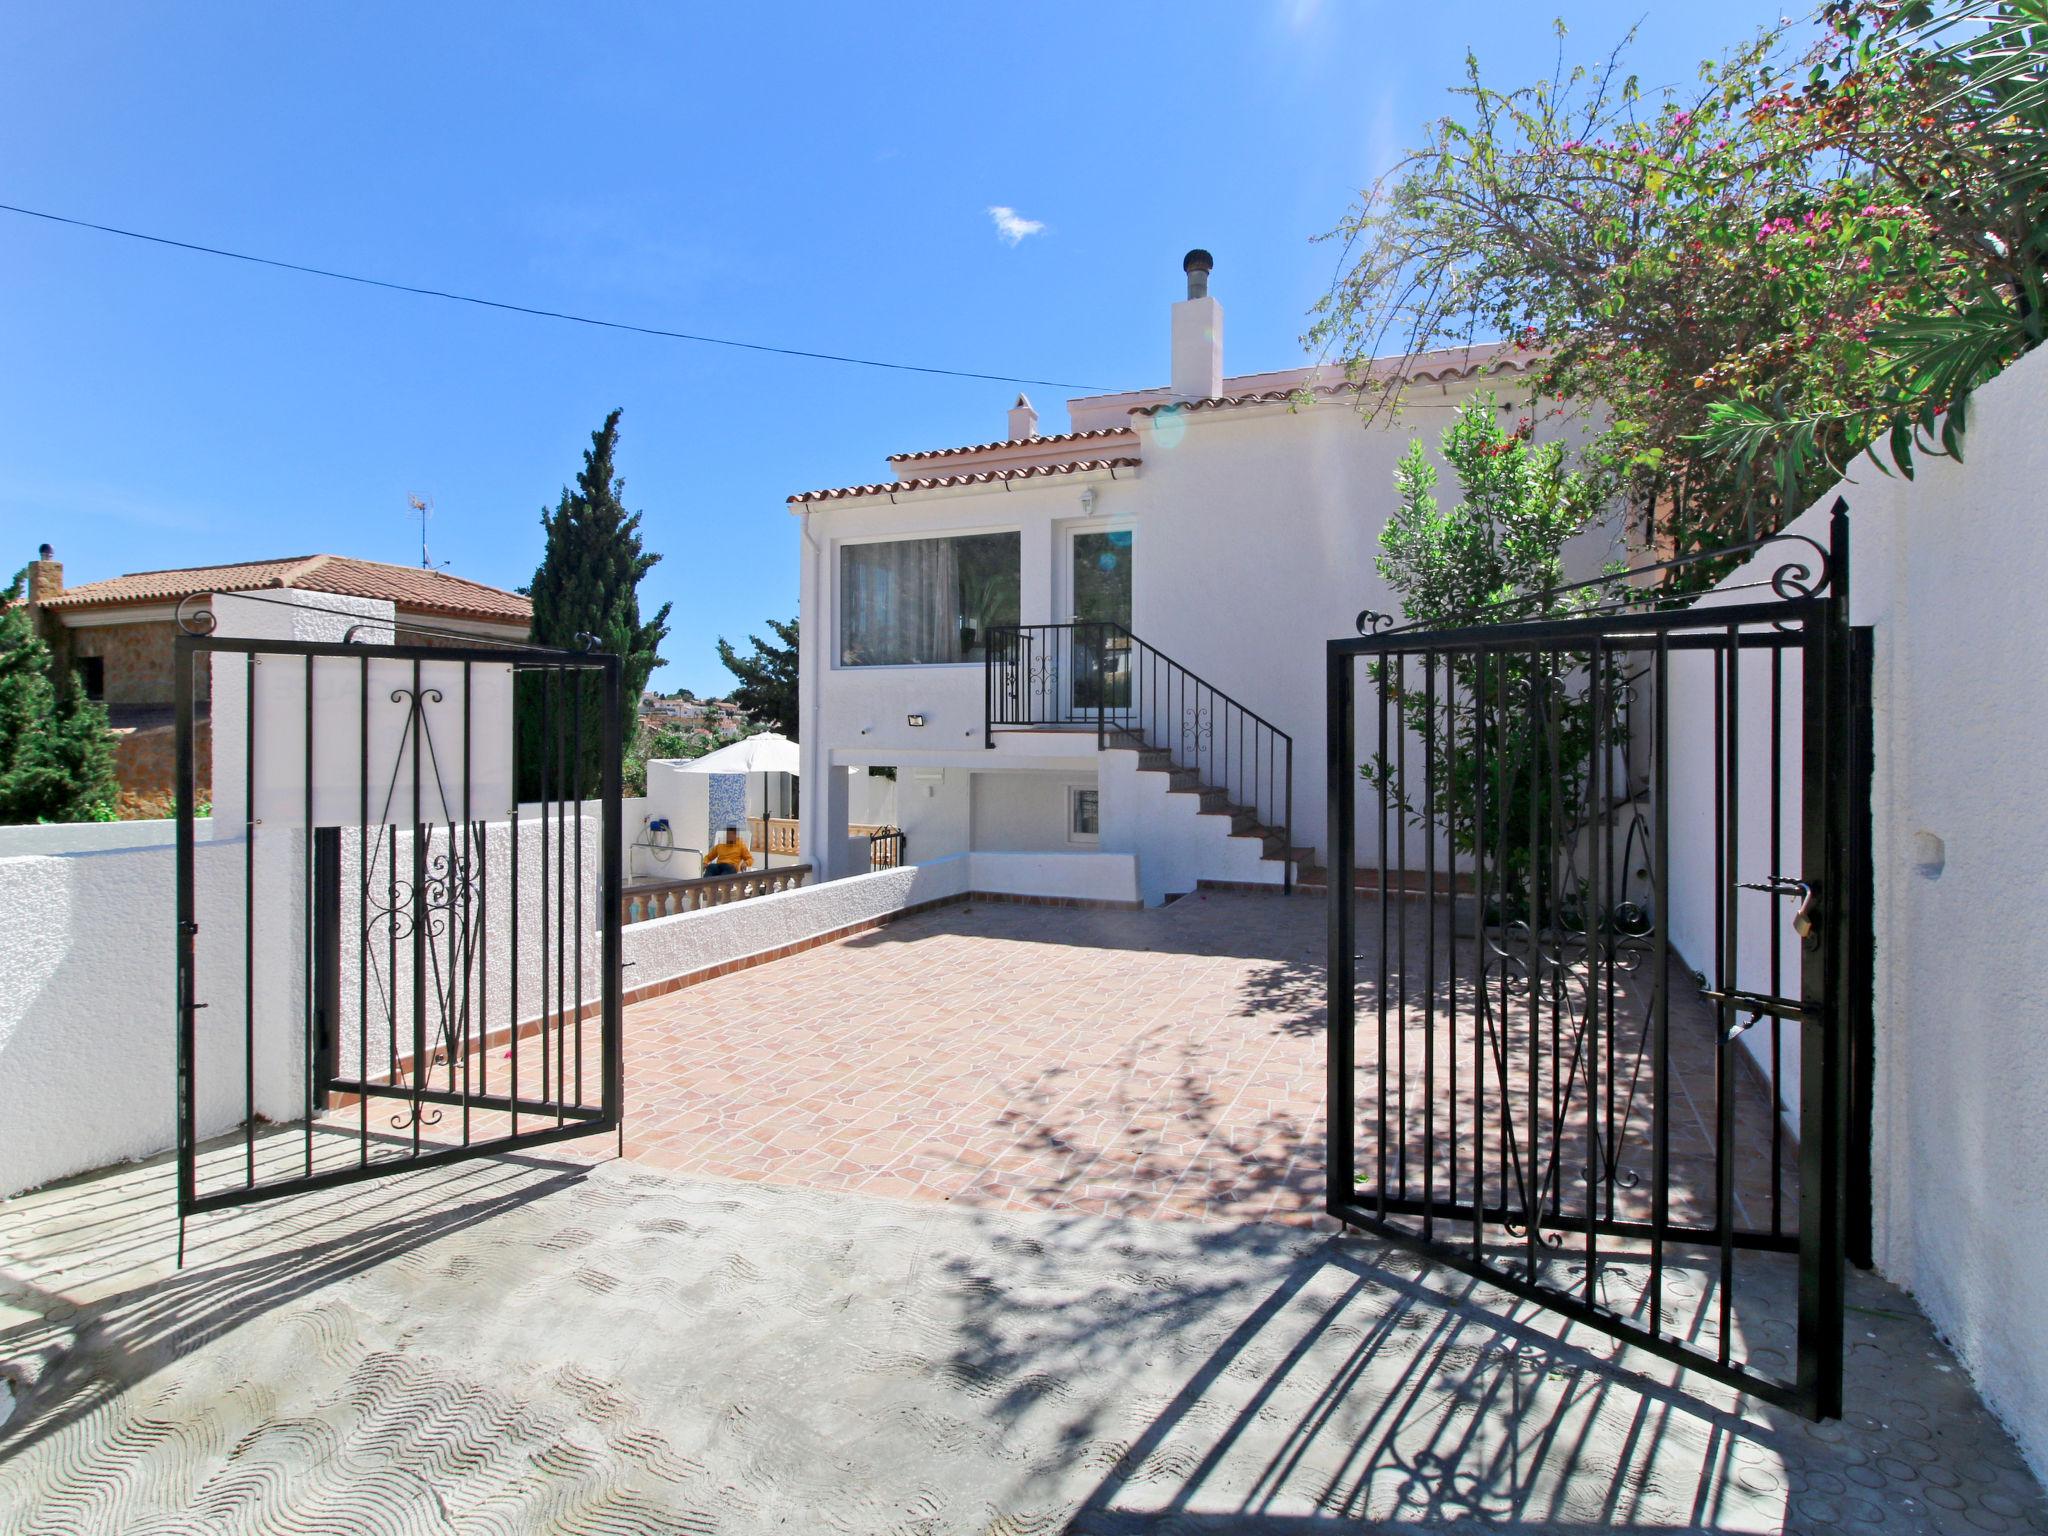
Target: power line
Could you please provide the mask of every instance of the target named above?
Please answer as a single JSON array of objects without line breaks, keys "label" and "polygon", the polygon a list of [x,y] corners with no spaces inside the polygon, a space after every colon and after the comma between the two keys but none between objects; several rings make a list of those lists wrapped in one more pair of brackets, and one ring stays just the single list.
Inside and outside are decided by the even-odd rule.
[{"label": "power line", "polygon": [[508,312],[655,337],[805,359],[939,376],[1104,393],[1102,386],[920,365],[787,347],[641,325],[396,282],[196,243],[0,202],[0,211],[139,241],[337,281]]}]

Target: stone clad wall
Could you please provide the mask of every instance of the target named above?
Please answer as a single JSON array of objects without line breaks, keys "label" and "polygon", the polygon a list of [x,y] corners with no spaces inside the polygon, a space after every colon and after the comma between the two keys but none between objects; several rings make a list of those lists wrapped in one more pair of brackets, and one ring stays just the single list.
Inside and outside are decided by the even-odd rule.
[{"label": "stone clad wall", "polygon": [[[176,624],[168,620],[63,629],[62,649],[72,658],[99,657],[104,659],[105,703],[110,706],[151,705],[168,706],[174,702]],[[203,670],[198,681],[198,697],[206,695],[206,680]]]},{"label": "stone clad wall", "polygon": [[[174,812],[176,781],[176,735],[174,723],[119,732],[116,748],[116,771],[121,790],[120,813],[124,819],[166,817]],[[196,781],[203,786],[211,783],[211,721],[203,717],[195,723]]]}]

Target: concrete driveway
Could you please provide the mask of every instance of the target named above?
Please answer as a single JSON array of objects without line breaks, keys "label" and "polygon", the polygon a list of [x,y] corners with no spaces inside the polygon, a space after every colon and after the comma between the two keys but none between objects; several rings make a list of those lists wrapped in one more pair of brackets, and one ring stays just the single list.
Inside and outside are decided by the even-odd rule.
[{"label": "concrete driveway", "polygon": [[1373,1243],[1277,1225],[1009,1212],[673,1174],[639,1166],[505,1158],[207,1218],[183,1274],[170,1274],[169,1167],[126,1168],[0,1206],[0,1350],[20,1395],[0,1436],[0,1533],[385,1532],[1298,1532],[1412,1523],[1454,1530],[2022,1531],[2048,1528],[2039,1490],[1946,1352],[1895,1291],[1858,1278],[1847,1420],[1816,1426],[1706,1390],[1677,1390],[1661,1363],[1623,1358],[1608,1341]]}]

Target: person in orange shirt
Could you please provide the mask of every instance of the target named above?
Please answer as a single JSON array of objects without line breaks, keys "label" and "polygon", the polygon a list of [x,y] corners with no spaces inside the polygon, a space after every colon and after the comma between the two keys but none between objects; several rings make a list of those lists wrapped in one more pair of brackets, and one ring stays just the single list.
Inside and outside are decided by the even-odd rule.
[{"label": "person in orange shirt", "polygon": [[703,856],[702,873],[708,876],[738,873],[750,869],[753,861],[749,847],[739,839],[736,825],[725,827],[723,840]]}]

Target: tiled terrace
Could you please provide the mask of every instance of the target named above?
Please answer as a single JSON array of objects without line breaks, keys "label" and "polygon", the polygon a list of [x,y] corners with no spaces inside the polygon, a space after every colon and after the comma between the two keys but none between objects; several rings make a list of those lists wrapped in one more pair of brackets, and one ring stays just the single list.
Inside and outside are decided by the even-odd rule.
[{"label": "tiled terrace", "polygon": [[1115,912],[974,901],[905,917],[873,932],[674,992],[626,1011],[628,1157],[681,1172],[1013,1210],[1152,1217],[1312,1220],[1322,1201],[1323,1004],[1320,902],[1204,891],[1152,912]]}]

